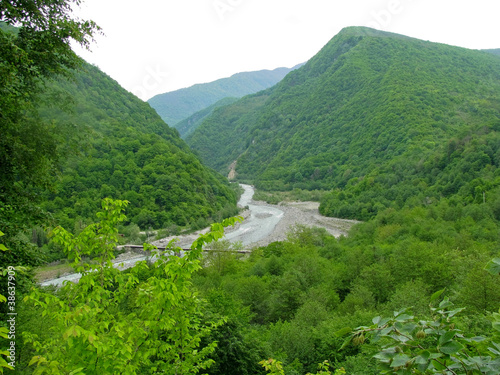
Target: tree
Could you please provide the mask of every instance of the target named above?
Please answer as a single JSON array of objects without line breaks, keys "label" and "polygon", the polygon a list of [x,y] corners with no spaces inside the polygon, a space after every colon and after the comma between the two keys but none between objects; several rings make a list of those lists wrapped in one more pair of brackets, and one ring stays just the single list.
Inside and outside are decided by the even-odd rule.
[{"label": "tree", "polygon": [[[378,316],[373,319],[373,326],[361,326],[352,331],[348,328],[337,333],[340,334],[351,333],[344,343],[344,347],[351,343],[358,346],[369,341],[370,345],[379,347],[379,351],[374,357],[379,361],[381,374],[479,374],[495,375],[500,372],[500,344],[485,337],[471,335],[462,331],[455,316],[465,308],[455,308],[452,302],[446,297],[436,306],[431,305],[439,299],[444,290],[432,294],[430,307],[432,319],[427,320],[410,315],[406,309],[394,312],[393,317],[385,318]],[[500,331],[499,314],[492,316],[494,320],[493,327],[496,331]]]},{"label": "tree", "polygon": [[[272,359],[264,360],[259,362],[270,375],[285,375],[285,373],[281,362],[271,358]],[[341,375],[346,374],[344,368],[337,369],[333,374],[330,370],[330,363],[326,360],[318,365],[318,369],[319,371],[315,374],[309,373],[305,375]]]},{"label": "tree", "polygon": [[[59,157],[66,142],[60,142],[65,137],[70,137],[72,129],[56,128],[53,124],[40,120],[36,110],[45,81],[60,75],[70,76],[70,71],[80,66],[82,60],[71,50],[71,40],[88,48],[94,34],[100,29],[94,22],[72,19],[72,5],[79,5],[81,0],[10,0],[0,2],[0,199],[0,226],[4,229],[7,236],[6,242],[11,249],[19,248],[11,238],[28,223],[41,215],[35,204],[38,190],[46,188],[51,185]],[[10,263],[23,261],[11,254],[7,256]],[[49,102],[60,103],[62,98],[52,98]]]},{"label": "tree", "polygon": [[[142,373],[195,374],[209,366],[213,361],[206,358],[215,349],[216,343],[212,341],[201,347],[201,340],[209,335],[211,331],[222,324],[224,318],[213,318],[202,315],[203,300],[198,297],[191,280],[193,273],[199,269],[203,245],[223,237],[223,227],[236,223],[237,218],[226,219],[222,224],[213,224],[210,232],[199,237],[193,244],[190,251],[182,258],[173,255],[181,249],[171,247],[171,252],[164,254],[155,253],[152,259],[157,259],[151,266],[145,261],[139,263],[128,272],[121,272],[112,266],[113,252],[118,240],[117,225],[126,219],[122,212],[128,202],[108,199],[103,199],[102,210],[98,215],[101,222],[87,226],[77,237],[59,227],[54,230],[54,241],[64,247],[75,268],[82,276],[78,284],[67,283],[55,294],[36,289],[24,300],[40,311],[40,316],[54,334],[43,342],[34,332],[26,334],[26,340],[32,344],[37,354],[29,363],[36,366],[34,374],[131,374]],[[94,263],[80,265],[83,256],[94,257]]]}]

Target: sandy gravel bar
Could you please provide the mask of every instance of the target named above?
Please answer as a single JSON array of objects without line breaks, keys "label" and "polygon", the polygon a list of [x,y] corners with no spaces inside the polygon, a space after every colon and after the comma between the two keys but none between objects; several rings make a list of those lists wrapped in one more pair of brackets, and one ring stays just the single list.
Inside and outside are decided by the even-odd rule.
[{"label": "sandy gravel bar", "polygon": [[285,240],[289,231],[296,225],[303,225],[309,227],[318,227],[325,228],[327,232],[336,237],[345,236],[347,235],[351,227],[360,222],[353,220],[348,220],[322,216],[319,212],[319,202],[283,202],[277,205],[270,205],[264,202],[254,200],[253,204],[260,205],[268,205],[278,208],[284,212],[284,216],[277,225],[273,233],[264,239],[254,244],[254,246],[265,246],[272,242]]}]

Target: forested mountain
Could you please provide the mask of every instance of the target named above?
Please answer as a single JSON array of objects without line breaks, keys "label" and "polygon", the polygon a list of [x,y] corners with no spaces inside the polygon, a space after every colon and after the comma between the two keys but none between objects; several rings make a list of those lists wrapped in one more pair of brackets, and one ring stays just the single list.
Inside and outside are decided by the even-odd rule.
[{"label": "forested mountain", "polygon": [[[0,33],[0,255],[0,270],[5,280],[0,287],[0,361],[0,373],[31,374],[175,374],[246,375],[279,374],[283,375],[474,374],[500,374],[500,216],[499,59],[492,54],[439,45],[363,28],[346,28],[303,68],[288,75],[278,86],[218,108],[190,138],[220,171],[237,158],[240,176],[256,181],[260,187],[277,189],[308,188],[333,188],[321,204],[322,212],[370,219],[355,225],[346,237],[335,238],[318,228],[294,227],[285,240],[257,248],[242,257],[236,250],[242,246],[222,240],[224,226],[234,225],[241,218],[229,218],[198,237],[184,256],[153,256],[124,271],[113,267],[121,227],[127,219],[145,226],[183,224],[212,215],[218,220],[234,211],[234,195],[222,178],[201,165],[174,129],[169,128],[149,106],[125,91],[95,67],[84,65],[71,83],[60,77],[83,66],[70,47],[71,40],[86,46],[98,28],[92,21],[72,20],[70,2],[63,0],[38,7],[31,1],[14,1],[1,8],[0,17],[22,26],[18,35]],[[64,253],[81,279],[57,289],[41,287],[33,280],[29,266],[40,262],[40,249],[28,250],[38,244],[34,224],[40,224],[39,196],[61,227],[52,228],[50,249]],[[50,180],[62,175],[55,192]],[[102,201],[95,220],[88,219]]]},{"label": "forested mountain", "polygon": [[190,134],[203,122],[205,118],[212,114],[214,110],[218,108],[226,105],[231,104],[238,100],[238,98],[232,97],[226,97],[207,107],[193,114],[187,118],[177,123],[175,127],[179,132],[182,138],[186,137]]},{"label": "forested mountain", "polygon": [[500,49],[487,49],[483,51],[496,55],[500,56]]},{"label": "forested mountain", "polygon": [[96,67],[86,65],[82,71],[76,72],[73,81],[57,81],[50,86],[52,91],[63,97],[68,96],[72,98],[68,107],[72,112],[66,112],[49,107],[40,108],[41,116],[60,122],[73,124],[75,129],[81,129],[88,142],[88,146],[68,159],[62,170],[62,177],[56,192],[47,194],[43,207],[54,215],[58,224],[71,228],[93,219],[94,213],[100,205],[100,198],[109,197],[131,201],[127,214],[130,220],[143,228],[162,227],[172,224],[184,225],[194,223],[198,219],[226,216],[235,212],[235,194],[219,174],[203,166],[180,138],[176,130],[168,127],[149,105],[130,94]]},{"label": "forested mountain", "polygon": [[321,211],[326,214],[366,220],[385,207],[402,207],[460,193],[461,198],[470,201],[493,198],[492,189],[499,184],[500,144],[500,60],[490,53],[433,43],[366,28],[352,27],[343,30],[303,67],[292,72],[275,86],[215,111],[187,140],[188,144],[199,153],[206,163],[225,174],[233,160],[238,160],[236,170],[239,178],[253,181],[259,188],[272,190],[309,189],[335,189],[322,202]]},{"label": "forested mountain", "polygon": [[274,85],[282,79],[292,70],[297,67],[290,68],[279,68],[272,70],[264,70],[252,72],[244,72],[235,74],[230,77],[221,79],[208,83],[194,85],[190,87],[154,96],[148,102],[157,112],[167,124],[177,128],[177,123],[187,118],[196,112],[210,106],[220,100],[227,97],[241,97],[265,89]]}]

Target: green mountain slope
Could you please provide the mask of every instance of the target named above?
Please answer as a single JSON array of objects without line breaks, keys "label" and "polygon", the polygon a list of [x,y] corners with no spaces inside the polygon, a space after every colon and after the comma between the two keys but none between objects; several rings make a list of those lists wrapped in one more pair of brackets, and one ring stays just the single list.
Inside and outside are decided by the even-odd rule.
[{"label": "green mountain slope", "polygon": [[500,49],[485,49],[487,50],[482,50],[484,51],[495,55],[500,56]]},{"label": "green mountain slope", "polygon": [[480,178],[490,181],[478,185],[496,186],[500,161],[500,60],[489,53],[427,42],[399,35],[363,28],[345,28],[302,68],[292,72],[274,87],[215,111],[186,141],[211,166],[224,173],[232,162],[238,158],[236,171],[241,179],[252,180],[261,189],[286,190],[295,188],[336,190],[322,203],[322,211],[327,214],[365,219],[385,207],[415,202],[460,192],[469,199],[477,199],[471,181]]},{"label": "green mountain slope", "polygon": [[62,177],[57,191],[46,195],[44,208],[53,213],[58,223],[70,228],[79,223],[94,220],[93,216],[100,204],[100,198],[107,197],[130,200],[130,204],[127,213],[129,219],[143,228],[162,227],[172,224],[184,225],[211,217],[218,218],[235,213],[235,196],[222,176],[204,166],[179,137],[176,130],[168,127],[149,105],[136,98],[95,67],[86,64],[85,71],[76,73],[74,82],[66,81],[57,82],[51,86],[52,91],[62,93],[72,98],[72,113],[57,111],[52,108],[42,108],[40,112],[42,116],[75,125],[75,129],[86,129],[82,134],[87,137],[89,146],[68,159],[62,171]]},{"label": "green mountain slope", "polygon": [[187,118],[177,123],[174,127],[178,130],[181,137],[184,138],[193,132],[208,116],[212,114],[214,110],[220,107],[231,104],[238,100],[238,98],[232,97],[228,97],[220,100],[206,108],[203,109],[193,114]]},{"label": "green mountain slope", "polygon": [[158,95],[148,100],[148,103],[153,107],[166,123],[177,128],[177,123],[187,118],[196,112],[210,106],[220,100],[227,97],[242,97],[249,94],[254,93],[272,86],[285,77],[293,68],[279,68],[272,70],[264,70],[252,72],[244,72],[235,74],[230,77],[217,80],[209,83],[199,84],[186,88]]}]

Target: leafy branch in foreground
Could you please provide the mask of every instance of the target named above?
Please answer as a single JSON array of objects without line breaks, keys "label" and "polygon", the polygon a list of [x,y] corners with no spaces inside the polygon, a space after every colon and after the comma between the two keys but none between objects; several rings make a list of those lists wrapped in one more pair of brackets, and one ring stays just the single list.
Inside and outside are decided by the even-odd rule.
[{"label": "leafy branch in foreground", "polygon": [[[380,362],[381,374],[483,374],[494,375],[500,373],[500,345],[484,337],[467,335],[457,327],[455,316],[464,308],[455,308],[448,298],[443,299],[435,308],[432,303],[439,299],[444,290],[435,293],[431,298],[431,320],[421,320],[409,314],[406,309],[394,313],[392,318],[374,317],[372,326],[361,326],[352,331],[348,328],[337,333],[340,334],[351,333],[345,341],[343,347],[351,344],[360,345],[368,341],[373,345],[379,346],[381,350],[374,356]],[[500,326],[494,323],[493,327],[498,331]]]},{"label": "leafy branch in foreground", "polygon": [[202,338],[207,337],[212,330],[223,323],[224,319],[209,319],[202,314],[203,301],[199,298],[191,283],[192,274],[199,269],[203,245],[222,237],[224,226],[235,224],[237,218],[226,219],[223,223],[212,225],[212,231],[199,237],[193,244],[191,250],[182,259],[173,255],[181,249],[172,248],[170,252],[153,254],[154,263],[150,265],[145,261],[139,263],[127,272],[120,271],[112,266],[113,249],[116,244],[116,225],[125,218],[122,212],[128,202],[104,199],[103,210],[98,215],[102,221],[89,227],[76,238],[60,227],[54,233],[54,240],[65,247],[66,252],[78,263],[83,255],[97,255],[98,264],[78,266],[83,275],[78,284],[66,283],[55,295],[35,288],[26,299],[40,310],[41,318],[47,321],[53,335],[44,340],[33,334],[25,334],[26,340],[31,343],[38,354],[32,358],[30,365],[37,365],[33,374],[99,374],[129,374],[162,372],[172,374],[194,374],[210,366],[212,361],[206,358],[216,348],[216,341],[200,347]]}]

